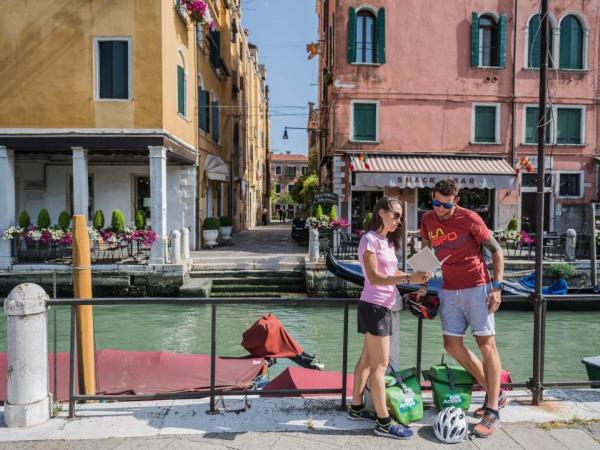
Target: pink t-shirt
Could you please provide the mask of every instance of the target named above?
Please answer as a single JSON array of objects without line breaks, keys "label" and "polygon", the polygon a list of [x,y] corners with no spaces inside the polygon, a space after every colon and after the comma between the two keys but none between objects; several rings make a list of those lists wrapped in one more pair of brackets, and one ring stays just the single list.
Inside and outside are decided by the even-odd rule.
[{"label": "pink t-shirt", "polygon": [[359,261],[364,275],[364,285],[360,299],[364,301],[385,307],[391,309],[396,299],[396,287],[393,285],[372,285],[369,281],[364,266],[364,262],[363,258],[365,251],[369,251],[376,255],[376,271],[380,274],[392,276],[397,272],[398,264],[398,260],[396,256],[394,246],[384,237],[373,231],[370,231],[363,235],[360,241],[358,252]]}]

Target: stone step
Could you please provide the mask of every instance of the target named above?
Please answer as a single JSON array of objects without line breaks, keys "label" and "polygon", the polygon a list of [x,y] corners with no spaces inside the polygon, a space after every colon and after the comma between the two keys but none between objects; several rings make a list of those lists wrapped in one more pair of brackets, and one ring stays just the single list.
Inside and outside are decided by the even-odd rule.
[{"label": "stone step", "polygon": [[217,270],[296,270],[304,268],[304,257],[289,256],[281,255],[272,255],[263,257],[227,257],[205,258],[193,258],[192,271]]},{"label": "stone step", "polygon": [[247,284],[225,285],[218,285],[212,284],[212,294],[230,293],[267,292],[276,290],[280,293],[305,293],[306,289],[305,284],[274,285],[270,284]]},{"label": "stone step", "polygon": [[[245,278],[234,277],[213,278],[212,281],[213,286],[234,286],[241,283],[247,285],[255,285],[284,286],[305,285],[306,282],[304,277],[271,277],[267,275],[261,277],[243,277]],[[204,278],[195,278],[196,279],[203,279]]]},{"label": "stone step", "polygon": [[296,293],[274,292],[240,292],[218,293],[213,292],[211,296],[213,297],[234,298],[272,298],[277,300],[282,299],[288,299],[305,298],[308,296],[304,293]]},{"label": "stone step", "polygon": [[195,270],[189,273],[191,278],[206,278],[215,280],[220,279],[238,279],[242,278],[246,279],[250,278],[273,279],[281,279],[304,280],[305,276],[304,270]]}]

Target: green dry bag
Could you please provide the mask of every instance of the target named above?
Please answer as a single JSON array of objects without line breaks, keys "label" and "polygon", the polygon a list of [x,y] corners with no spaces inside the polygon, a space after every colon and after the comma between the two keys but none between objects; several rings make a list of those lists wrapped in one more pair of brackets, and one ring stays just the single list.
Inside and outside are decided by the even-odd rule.
[{"label": "green dry bag", "polygon": [[470,407],[472,391],[474,380],[470,373],[463,368],[458,366],[451,366],[442,363],[441,365],[432,366],[429,371],[424,371],[423,375],[425,379],[430,381],[432,387],[434,403],[439,410],[452,406],[461,408],[463,411],[467,411]]},{"label": "green dry bag", "polygon": [[415,421],[420,420],[423,416],[423,404],[419,380],[416,378],[416,369],[412,368],[400,371],[395,371],[390,365],[391,373],[385,376],[386,390],[386,403],[391,416],[398,422],[406,426]]}]

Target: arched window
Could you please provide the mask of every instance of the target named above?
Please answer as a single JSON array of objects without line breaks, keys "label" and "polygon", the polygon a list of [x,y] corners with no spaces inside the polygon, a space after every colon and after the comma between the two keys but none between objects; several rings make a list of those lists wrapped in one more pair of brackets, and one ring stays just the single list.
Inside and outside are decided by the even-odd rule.
[{"label": "arched window", "polygon": [[[539,68],[540,66],[541,27],[540,16],[537,14],[532,16],[529,22],[528,29],[527,66],[531,68]],[[553,58],[554,53],[553,48],[552,27],[550,21],[548,21],[548,67],[554,67]]]},{"label": "arched window", "polygon": [[498,66],[498,27],[495,18],[490,15],[484,15],[479,18],[479,66]]},{"label": "arched window", "polygon": [[357,13],[356,36],[356,63],[376,63],[376,19],[373,13],[367,10],[361,10]]},{"label": "arched window", "polygon": [[185,62],[183,54],[180,50],[178,53],[177,68],[177,109],[178,113],[185,117],[187,110],[187,79]]},{"label": "arched window", "polygon": [[568,15],[562,19],[560,26],[560,58],[559,67],[566,69],[584,69],[584,64],[583,52],[584,36],[583,28],[578,18],[573,15]]}]

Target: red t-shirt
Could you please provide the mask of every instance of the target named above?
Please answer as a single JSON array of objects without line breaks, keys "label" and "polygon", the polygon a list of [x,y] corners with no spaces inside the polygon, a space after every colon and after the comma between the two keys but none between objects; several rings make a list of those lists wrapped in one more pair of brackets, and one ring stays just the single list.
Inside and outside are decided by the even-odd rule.
[{"label": "red t-shirt", "polygon": [[490,277],[482,254],[480,250],[480,244],[490,238],[491,232],[478,214],[470,210],[457,206],[453,217],[445,221],[440,221],[434,211],[429,211],[423,216],[420,231],[421,237],[429,241],[439,261],[449,257],[442,265],[443,289],[458,290],[484,285],[490,282]]}]

